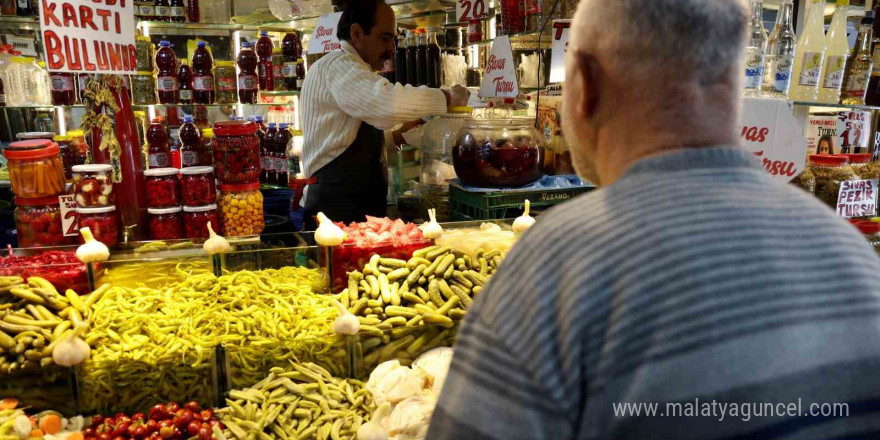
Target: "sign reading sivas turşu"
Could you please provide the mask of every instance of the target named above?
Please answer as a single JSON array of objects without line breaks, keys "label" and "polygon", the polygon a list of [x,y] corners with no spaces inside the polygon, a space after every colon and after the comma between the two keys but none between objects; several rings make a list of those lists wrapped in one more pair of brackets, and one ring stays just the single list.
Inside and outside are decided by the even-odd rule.
[{"label": "sign reading sivas tur\u015fu", "polygon": [[787,101],[772,99],[746,98],[743,103],[743,107],[740,118],[739,131],[742,146],[760,158],[767,172],[779,179],[788,182],[804,170],[806,159],[806,142],[803,136],[803,129],[794,117]]}]

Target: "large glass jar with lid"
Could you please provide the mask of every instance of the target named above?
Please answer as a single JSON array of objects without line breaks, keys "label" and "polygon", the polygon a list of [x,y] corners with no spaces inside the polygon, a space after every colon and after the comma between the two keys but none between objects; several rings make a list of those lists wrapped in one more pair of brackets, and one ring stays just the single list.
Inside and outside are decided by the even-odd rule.
[{"label": "large glass jar with lid", "polygon": [[453,107],[449,113],[431,118],[423,127],[421,155],[420,186],[420,210],[426,219],[427,209],[437,209],[437,216],[440,221],[448,220],[448,210],[449,180],[457,177],[453,165],[452,150],[458,139],[458,135],[460,131],[472,117],[473,109],[469,107]]},{"label": "large glass jar with lid", "polygon": [[457,175],[463,184],[475,187],[521,187],[539,180],[543,175],[541,168],[543,163],[544,149],[543,137],[534,127],[534,118],[513,118],[471,119],[460,132],[456,143],[453,148],[453,164]]}]

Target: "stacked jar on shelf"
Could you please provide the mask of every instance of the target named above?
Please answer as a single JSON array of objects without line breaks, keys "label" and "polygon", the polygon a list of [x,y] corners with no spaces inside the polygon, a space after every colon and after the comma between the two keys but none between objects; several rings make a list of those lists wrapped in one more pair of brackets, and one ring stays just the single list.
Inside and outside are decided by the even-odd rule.
[{"label": "stacked jar on shelf", "polygon": [[214,166],[220,186],[219,204],[222,234],[228,236],[240,236],[260,234],[264,228],[263,207],[263,198],[260,192],[260,141],[257,135],[258,126],[252,121],[225,121],[214,124],[212,146],[214,157]]},{"label": "stacked jar on shelf", "polygon": [[154,168],[144,171],[145,181],[145,186],[147,194],[150,237],[155,240],[168,240],[184,238],[182,210],[180,204],[181,196],[180,181],[178,177],[178,168]]},{"label": "stacked jar on shelf", "polygon": [[119,226],[115,204],[114,185],[112,174],[112,166],[108,164],[85,164],[72,167],[74,193],[79,228],[89,227],[95,238],[108,246],[112,246],[118,242]]}]

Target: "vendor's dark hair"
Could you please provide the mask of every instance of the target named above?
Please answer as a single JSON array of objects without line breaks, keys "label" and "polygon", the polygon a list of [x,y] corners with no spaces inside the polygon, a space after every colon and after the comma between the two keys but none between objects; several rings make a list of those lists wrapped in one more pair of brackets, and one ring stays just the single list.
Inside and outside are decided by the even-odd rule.
[{"label": "vendor's dark hair", "polygon": [[375,25],[377,8],[384,0],[349,0],[343,2],[344,4],[342,15],[339,21],[337,35],[337,39],[348,41],[352,38],[350,29],[352,24],[359,24],[368,36]]}]

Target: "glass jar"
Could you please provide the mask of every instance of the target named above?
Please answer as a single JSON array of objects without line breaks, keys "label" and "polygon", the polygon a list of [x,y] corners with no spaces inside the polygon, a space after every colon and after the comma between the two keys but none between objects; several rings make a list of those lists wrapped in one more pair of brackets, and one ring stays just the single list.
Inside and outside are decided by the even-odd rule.
[{"label": "glass jar", "polygon": [[161,208],[148,208],[148,214],[150,215],[149,222],[150,235],[153,240],[171,240],[184,238],[182,209],[179,207]]},{"label": "glass jar", "polygon": [[[149,37],[143,36],[136,36],[136,71],[147,71],[151,73],[154,69],[153,61],[155,56],[154,51],[154,47]],[[138,72],[139,76],[142,72]]]},{"label": "glass jar", "polygon": [[214,170],[212,166],[198,166],[185,168],[180,171],[181,175],[181,190],[183,204],[187,206],[200,206],[212,204],[216,202],[216,192]]},{"label": "glass jar", "polygon": [[76,148],[71,143],[70,137],[67,135],[60,135],[53,137],[53,141],[58,144],[65,177],[69,181],[72,177],[72,167],[78,164],[78,153]]},{"label": "glass jar", "polygon": [[114,185],[112,178],[112,166],[108,164],[87,164],[85,165],[78,165],[73,167],[73,183],[76,203],[80,207],[84,207],[107,206],[115,204]]},{"label": "glass jar", "polygon": [[423,127],[421,155],[421,163],[419,192],[420,200],[420,211],[426,219],[428,209],[436,209],[438,220],[443,221],[448,219],[448,206],[449,186],[448,181],[457,177],[454,168],[452,154],[453,147],[458,140],[458,133],[472,117],[473,109],[469,107],[453,107],[448,114],[432,117]]},{"label": "glass jar", "polygon": [[216,230],[220,224],[216,204],[211,204],[203,206],[183,206],[186,238],[196,239],[209,238],[209,233],[207,227],[209,221],[212,227]]},{"label": "glass jar", "polygon": [[138,71],[136,75],[133,75],[131,79],[132,95],[132,104],[137,105],[153,105],[157,103],[157,99],[155,82],[152,71]]},{"label": "glass jar", "polygon": [[880,224],[872,221],[850,219],[849,221],[863,234],[868,242],[877,254],[880,255]]},{"label": "glass jar", "polygon": [[212,128],[202,129],[201,146],[199,153],[199,163],[208,166],[213,166],[214,163],[212,146],[214,134]]},{"label": "glass jar", "polygon": [[249,183],[251,184],[228,185],[220,185],[219,204],[223,236],[243,236],[260,234],[264,229],[263,204],[263,197],[259,189],[259,183]]},{"label": "glass jar", "polygon": [[459,179],[466,185],[480,187],[520,187],[534,182],[543,176],[541,169],[543,163],[544,147],[543,137],[533,126],[534,118],[503,118],[499,119],[479,120],[472,118],[458,134],[458,139],[452,150],[454,168]]},{"label": "glass jar", "polygon": [[880,179],[880,166],[874,162],[872,162],[872,154],[844,154],[848,159],[848,163],[853,170],[859,177],[862,180]]},{"label": "glass jar", "polygon": [[800,188],[814,196],[815,193],[816,180],[815,176],[809,168],[807,168],[801,173],[793,178],[790,182],[793,185]]},{"label": "glass jar", "polygon": [[63,166],[58,145],[48,139],[33,139],[11,143],[4,153],[7,163],[12,192],[17,196],[27,198],[35,198],[58,195],[64,192],[66,184]]},{"label": "glass jar", "polygon": [[821,155],[815,154],[809,156],[809,169],[815,177],[815,196],[830,207],[836,209],[840,185],[842,181],[859,180],[858,176],[848,164],[848,158],[840,155]]},{"label": "glass jar", "polygon": [[76,104],[76,90],[74,74],[67,72],[53,72],[50,74],[51,98],[52,105],[59,106],[69,106]]},{"label": "glass jar", "polygon": [[259,158],[260,152],[260,145],[257,133],[257,126],[254,122],[246,121],[225,121],[215,123],[213,127],[214,136],[212,144],[214,159],[214,165],[220,184],[244,184],[258,182],[259,176],[261,170]]},{"label": "glass jar", "polygon": [[77,160],[76,165],[89,163],[90,151],[88,145],[85,141],[83,130],[77,129],[75,130],[69,130],[66,135],[69,137],[71,146],[76,152]]},{"label": "glass jar", "polygon": [[218,104],[233,104],[237,103],[238,99],[236,83],[236,72],[234,63],[231,61],[217,61],[215,64],[215,70],[216,94],[215,99]]},{"label": "glass jar", "polygon": [[146,194],[149,208],[162,208],[177,207],[180,203],[180,185],[178,177],[179,170],[175,168],[155,168],[144,171]]},{"label": "glass jar", "polygon": [[22,248],[72,245],[76,244],[76,235],[65,236],[63,231],[60,204],[58,195],[39,198],[24,198],[16,197],[14,200],[16,207],[14,211],[14,219],[17,231],[18,246]]},{"label": "glass jar", "polygon": [[[105,207],[94,207],[86,208],[80,207],[76,208],[79,228],[89,227],[91,232],[98,241],[100,241],[109,247],[115,245],[118,241],[118,223],[115,206],[107,206]],[[81,235],[79,241],[83,242]]]}]

